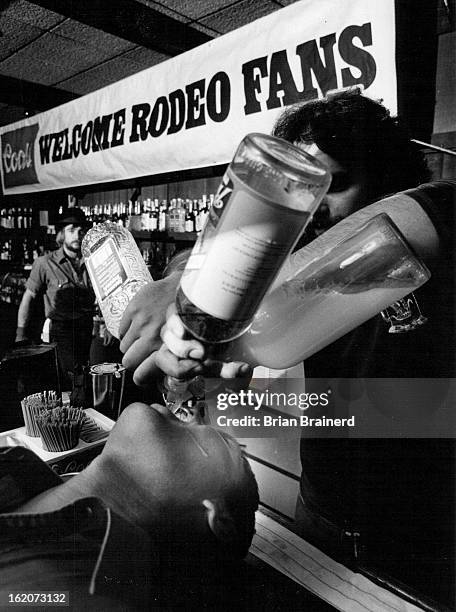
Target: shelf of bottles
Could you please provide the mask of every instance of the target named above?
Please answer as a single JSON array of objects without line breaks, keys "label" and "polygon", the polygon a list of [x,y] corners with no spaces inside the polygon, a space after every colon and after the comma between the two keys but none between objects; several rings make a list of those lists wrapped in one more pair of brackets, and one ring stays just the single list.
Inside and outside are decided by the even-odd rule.
[{"label": "shelf of bottles", "polygon": [[200,199],[180,198],[173,198],[169,200],[154,198],[150,198],[134,201],[113,203],[95,204],[91,206],[79,205],[84,211],[89,221],[95,224],[106,220],[110,220],[128,228],[138,239],[150,237],[151,233],[155,239],[160,235],[164,241],[170,241],[183,239],[194,240],[204,225],[210,208],[214,200],[214,194],[207,195],[203,194]]},{"label": "shelf of bottles", "polygon": [[203,194],[200,198],[194,199],[177,197],[169,200],[154,198],[147,198],[135,201],[98,204],[90,206],[80,205],[89,221],[94,224],[109,220],[119,224],[129,229],[136,240],[145,261],[149,268],[154,279],[160,278],[163,270],[177,251],[192,244],[204,225],[210,208],[214,200],[214,194],[207,195]]},{"label": "shelf of bottles", "polygon": [[26,230],[32,228],[32,220],[33,216],[31,207],[24,208],[20,207],[14,208],[2,208],[0,211],[0,228],[3,230]]},{"label": "shelf of bottles", "polygon": [[9,268],[13,267],[30,269],[32,263],[38,256],[44,253],[44,236],[46,230],[42,228],[35,228],[33,222],[33,212],[31,207],[17,207],[13,208],[4,208],[0,209],[0,264],[7,261]]}]

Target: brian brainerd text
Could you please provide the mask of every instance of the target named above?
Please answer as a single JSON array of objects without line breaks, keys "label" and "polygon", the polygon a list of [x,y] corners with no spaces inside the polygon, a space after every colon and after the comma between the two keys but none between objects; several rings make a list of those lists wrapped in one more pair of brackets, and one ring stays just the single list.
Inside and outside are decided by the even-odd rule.
[{"label": "brian brainerd text", "polygon": [[298,417],[287,417],[266,415],[265,414],[258,416],[254,416],[250,415],[239,418],[232,418],[225,415],[219,415],[217,418],[217,425],[220,427],[355,427],[355,415],[348,418],[329,418],[324,416],[317,418],[311,418],[306,415],[302,415]]}]

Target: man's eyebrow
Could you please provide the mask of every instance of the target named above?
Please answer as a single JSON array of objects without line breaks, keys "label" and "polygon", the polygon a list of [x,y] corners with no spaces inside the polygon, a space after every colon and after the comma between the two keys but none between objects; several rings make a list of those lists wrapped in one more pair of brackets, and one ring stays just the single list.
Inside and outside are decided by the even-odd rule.
[{"label": "man's eyebrow", "polygon": [[186,431],[200,451],[205,457],[209,457],[209,455],[207,451],[202,447],[189,428],[188,429],[187,427],[183,429]]},{"label": "man's eyebrow", "polygon": [[231,450],[230,444],[229,443],[229,439],[228,439],[216,428],[213,429],[222,440],[229,450]]},{"label": "man's eyebrow", "polygon": [[[246,445],[242,445],[238,443],[235,439],[230,437],[228,438],[223,435],[217,428],[213,428],[213,429],[225,445],[230,452],[234,449],[230,444],[231,441],[236,447],[240,446],[240,454],[243,455],[245,451]],[[194,435],[190,428],[186,426],[185,430],[204,457],[209,457],[209,454],[199,442]]]},{"label": "man's eyebrow", "polygon": [[235,438],[230,435],[225,436],[216,428],[214,428],[217,433],[227,447],[229,451],[233,451],[233,444],[237,451],[239,446],[240,455],[244,457],[246,450],[247,446],[238,442]]}]

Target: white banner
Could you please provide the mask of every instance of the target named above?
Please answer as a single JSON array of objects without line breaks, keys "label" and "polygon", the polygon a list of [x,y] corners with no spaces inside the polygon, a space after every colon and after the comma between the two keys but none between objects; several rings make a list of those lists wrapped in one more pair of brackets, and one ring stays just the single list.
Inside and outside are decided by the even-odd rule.
[{"label": "white banner", "polygon": [[396,85],[394,0],[302,0],[174,58],[69,103],[0,129],[2,162],[2,183],[4,195],[65,188],[227,163],[239,142],[248,131],[268,133],[285,106],[322,95],[328,90],[360,84],[369,96],[381,99],[394,114],[397,106]]}]

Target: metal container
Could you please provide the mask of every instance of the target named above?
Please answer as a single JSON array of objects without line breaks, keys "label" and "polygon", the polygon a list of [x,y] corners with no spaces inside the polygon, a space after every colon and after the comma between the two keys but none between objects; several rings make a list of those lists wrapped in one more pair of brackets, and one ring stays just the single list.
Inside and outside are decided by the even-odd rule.
[{"label": "metal container", "polygon": [[125,380],[125,369],[121,364],[115,363],[102,363],[91,366],[90,373],[92,380],[93,408],[112,419],[117,419],[123,408],[123,400]]}]

